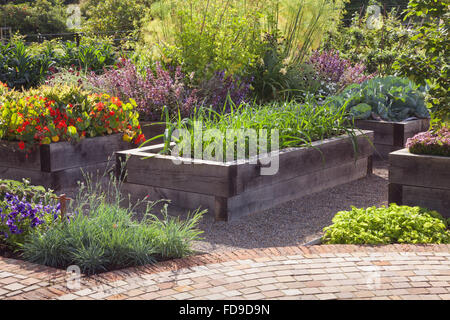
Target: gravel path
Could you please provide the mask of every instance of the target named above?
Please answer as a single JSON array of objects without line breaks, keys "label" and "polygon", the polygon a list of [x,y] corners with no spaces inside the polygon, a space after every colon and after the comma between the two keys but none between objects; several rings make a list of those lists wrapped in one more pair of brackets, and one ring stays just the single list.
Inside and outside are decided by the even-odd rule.
[{"label": "gravel path", "polygon": [[351,206],[362,207],[387,205],[387,190],[388,178],[387,161],[374,163],[374,175],[286,203],[264,212],[250,215],[233,222],[215,222],[213,216],[207,215],[203,218],[200,227],[204,232],[201,236],[205,239],[195,243],[195,249],[204,252],[211,252],[225,250],[231,250],[251,248],[261,248],[279,246],[291,246],[305,243],[321,236],[323,228],[331,224],[331,220],[338,211],[350,209]]}]

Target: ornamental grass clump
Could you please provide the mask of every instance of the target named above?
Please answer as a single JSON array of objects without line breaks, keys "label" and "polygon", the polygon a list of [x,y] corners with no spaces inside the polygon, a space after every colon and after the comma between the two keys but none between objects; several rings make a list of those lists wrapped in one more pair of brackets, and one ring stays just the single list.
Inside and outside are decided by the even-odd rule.
[{"label": "ornamental grass clump", "polygon": [[[101,179],[94,183],[91,177],[87,176],[86,184],[80,182],[78,195],[68,210],[70,219],[45,230],[36,230],[27,237],[21,251],[22,256],[25,260],[58,268],[66,268],[71,265],[78,265],[83,273],[91,274],[128,267],[149,264],[162,260],[184,257],[192,252],[192,242],[198,240],[202,231],[198,230],[198,223],[206,211],[196,210],[183,221],[168,215],[168,204],[164,201],[153,202],[147,201],[139,201],[133,206],[124,207],[122,201],[124,200],[120,194],[121,184],[112,176],[107,184]],[[155,206],[163,204],[159,217],[153,214]],[[137,214],[138,210],[143,210],[141,214]]]},{"label": "ornamental grass clump", "polygon": [[334,217],[331,226],[324,228],[324,234],[322,241],[327,244],[380,244],[403,243],[419,244],[420,243],[450,243],[450,232],[447,228],[447,221],[437,212],[418,207],[400,206],[392,204],[388,207],[383,206],[378,208],[374,206],[365,209],[353,207],[350,211],[340,211]]},{"label": "ornamental grass clump", "polygon": [[419,154],[430,155],[450,157],[450,128],[444,125],[441,128],[431,131],[422,132],[417,134],[413,137],[408,139],[406,143],[406,147],[409,148],[410,153]]}]

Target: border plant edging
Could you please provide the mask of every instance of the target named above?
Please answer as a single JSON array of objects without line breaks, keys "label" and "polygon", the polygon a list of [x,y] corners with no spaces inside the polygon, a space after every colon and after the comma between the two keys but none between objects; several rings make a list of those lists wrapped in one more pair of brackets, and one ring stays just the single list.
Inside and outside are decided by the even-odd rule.
[{"label": "border plant edging", "polygon": [[429,129],[430,119],[419,119],[415,120],[398,122],[391,122],[372,120],[355,120],[355,127],[365,130],[370,130],[374,131],[374,145],[376,149],[374,153],[374,157],[385,159],[387,160],[389,153],[404,148],[407,139],[412,137],[419,132],[427,131]]},{"label": "border plant edging", "polygon": [[[190,164],[175,165],[172,161],[173,157],[155,154],[161,149],[161,145],[147,147],[117,152],[116,162],[117,174],[127,169],[127,175],[123,185],[123,192],[142,199],[149,194],[152,200],[163,199],[170,199],[175,206],[188,209],[205,208],[214,214],[216,220],[225,221],[233,220],[245,215],[270,209],[279,204],[332,187],[362,178],[371,173],[373,148],[369,140],[373,140],[373,132],[369,131],[355,132],[358,143],[359,152],[356,158],[351,139],[346,135],[312,143],[315,148],[292,148],[281,150],[279,154],[279,172],[271,176],[260,175],[261,165],[252,164],[248,161],[217,162],[200,160],[195,160]],[[130,155],[125,168],[120,168],[128,154]],[[141,159],[150,155],[152,158]]]},{"label": "border plant edging", "polygon": [[77,181],[83,181],[83,174],[81,169],[86,172],[96,174],[97,170],[103,171],[107,167],[108,159],[113,157],[114,152],[128,148],[130,144],[122,140],[122,134],[113,134],[115,135],[104,136],[84,139],[74,145],[69,142],[60,142],[40,146],[26,157],[26,153],[17,149],[17,142],[0,141],[0,178],[19,180],[23,178],[31,179],[32,184],[37,185],[41,185],[54,190],[59,190],[66,187],[77,187]]},{"label": "border plant edging", "polygon": [[446,157],[427,155],[419,155],[410,153],[407,148],[394,152],[389,155],[389,203],[396,203],[400,205],[420,206],[437,211],[445,217],[450,218],[450,157]]}]

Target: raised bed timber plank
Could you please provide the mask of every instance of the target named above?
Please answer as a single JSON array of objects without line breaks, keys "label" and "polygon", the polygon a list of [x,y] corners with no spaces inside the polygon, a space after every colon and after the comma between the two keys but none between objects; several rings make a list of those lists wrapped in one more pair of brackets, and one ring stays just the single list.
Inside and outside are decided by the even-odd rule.
[{"label": "raised bed timber plank", "polygon": [[25,152],[16,150],[15,144],[1,142],[2,147],[0,157],[0,178],[20,180],[24,178],[30,179],[32,183],[45,186],[54,190],[58,190],[67,187],[75,187],[78,181],[83,180],[83,172],[96,174],[99,171],[104,172],[109,160],[111,165],[114,165],[114,152],[128,148],[130,144],[123,141],[121,133],[113,135],[83,139],[78,143],[74,144],[67,142],[53,143],[49,145],[42,145],[35,150],[29,153],[27,158]]},{"label": "raised bed timber plank", "polygon": [[426,131],[429,129],[430,121],[429,119],[416,119],[416,120],[397,122],[393,122],[370,120],[355,120],[355,127],[365,130],[370,130],[374,131],[374,144],[376,148],[376,152],[374,152],[374,156],[378,158],[387,159],[389,153],[404,148],[407,140],[409,138],[420,132]]},{"label": "raised bed timber plank", "polygon": [[450,217],[450,158],[446,157],[412,154],[406,149],[402,149],[394,152],[389,155],[389,202],[403,205],[420,206],[437,211],[446,217]]},{"label": "raised bed timber plank", "polygon": [[[163,123],[155,122],[146,121],[148,122],[140,121],[141,129],[143,134],[145,135],[146,139],[149,139],[159,135],[164,134],[166,127],[167,126]],[[163,143],[163,138],[159,138],[150,142],[148,145],[155,145]]]},{"label": "raised bed timber plank", "polygon": [[232,220],[244,215],[269,209],[275,205],[315,192],[364,177],[371,172],[371,159],[373,148],[371,144],[373,133],[369,131],[356,132],[358,151],[355,155],[351,138],[346,135],[314,143],[314,148],[292,148],[279,151],[279,171],[274,175],[261,175],[261,165],[251,163],[247,160],[224,162],[196,160],[189,164],[176,165],[172,161],[173,157],[156,154],[162,145],[117,152],[117,168],[124,164],[124,159],[129,157],[122,171],[127,170],[127,175],[123,185],[125,193],[143,198],[147,194],[154,200],[161,198],[168,198],[177,206],[190,209],[194,209],[200,206],[213,212],[217,220]]}]

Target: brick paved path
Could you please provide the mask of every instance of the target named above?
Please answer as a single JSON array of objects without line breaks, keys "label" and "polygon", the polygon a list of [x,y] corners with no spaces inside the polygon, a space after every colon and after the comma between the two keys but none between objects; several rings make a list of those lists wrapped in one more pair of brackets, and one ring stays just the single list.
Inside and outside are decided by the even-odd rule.
[{"label": "brick paved path", "polygon": [[83,277],[79,288],[68,289],[66,284],[71,280],[65,271],[39,266],[12,259],[0,258],[0,299],[439,299],[450,300],[450,245],[431,245],[427,246],[395,245],[377,247],[359,246],[324,246],[271,248],[217,253],[164,262],[153,266],[148,266],[107,273],[91,277]]}]

